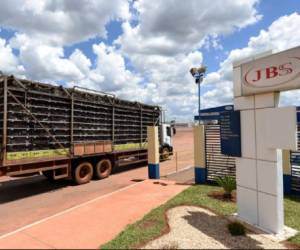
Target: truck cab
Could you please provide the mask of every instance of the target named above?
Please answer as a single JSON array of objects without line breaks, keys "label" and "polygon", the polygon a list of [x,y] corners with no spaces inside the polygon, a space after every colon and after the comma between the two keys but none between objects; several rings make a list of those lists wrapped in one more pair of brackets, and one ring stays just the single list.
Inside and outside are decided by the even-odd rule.
[{"label": "truck cab", "polygon": [[166,123],[162,123],[160,126],[160,151],[161,159],[163,160],[167,160],[171,154],[172,156],[173,154],[173,150],[172,137],[176,134],[176,130],[174,124]]}]

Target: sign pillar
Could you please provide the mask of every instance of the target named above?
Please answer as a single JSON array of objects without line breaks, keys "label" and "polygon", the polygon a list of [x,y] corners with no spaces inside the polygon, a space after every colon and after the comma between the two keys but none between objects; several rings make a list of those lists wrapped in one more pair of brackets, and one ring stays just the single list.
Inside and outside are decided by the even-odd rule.
[{"label": "sign pillar", "polygon": [[297,131],[296,108],[290,107],[278,108],[279,95],[279,91],[300,87],[298,79],[298,86],[295,81],[295,77],[291,77],[291,82],[288,80],[290,76],[286,76],[290,71],[281,72],[282,66],[288,60],[288,67],[299,67],[298,59],[290,60],[290,55],[300,54],[300,47],[296,50],[289,50],[286,58],[284,52],[268,56],[251,58],[246,62],[234,64],[233,74],[234,82],[234,109],[240,111],[241,129],[241,157],[236,158],[237,194],[238,215],[242,220],[259,227],[268,232],[277,234],[283,231],[284,223],[283,196],[283,185],[282,154],[281,149],[292,150],[296,150],[297,146]]},{"label": "sign pillar", "polygon": [[158,179],[160,178],[159,159],[159,146],[158,131],[158,127],[156,126],[148,126],[147,128],[148,148],[148,175],[149,179]]},{"label": "sign pillar", "polygon": [[198,125],[194,126],[194,156],[195,176],[195,183],[198,184],[202,184],[206,182],[206,170],[205,151],[205,134],[204,125]]}]

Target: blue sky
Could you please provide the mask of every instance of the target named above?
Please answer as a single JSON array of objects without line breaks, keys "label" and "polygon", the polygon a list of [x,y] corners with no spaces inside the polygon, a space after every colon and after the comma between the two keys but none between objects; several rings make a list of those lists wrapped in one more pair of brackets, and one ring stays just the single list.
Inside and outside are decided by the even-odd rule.
[{"label": "blue sky", "polygon": [[[197,89],[188,71],[190,67],[204,64],[208,66],[207,75],[202,87],[202,107],[211,107],[232,102],[232,84],[231,67],[233,61],[267,50],[279,51],[300,45],[300,1],[292,0],[281,1],[277,0],[217,0],[213,2],[206,0],[190,0],[184,1],[176,0],[154,1],[100,0],[93,2],[87,0],[75,1],[67,0],[57,1],[47,0],[43,1],[1,0],[0,5],[0,70],[8,74],[14,74],[20,77],[49,82],[55,82],[69,86],[78,85],[115,93],[119,97],[163,106],[170,118],[180,120],[190,120],[197,111]],[[286,105],[297,103],[298,92],[284,94],[281,101]],[[202,14],[201,9],[206,9]]]},{"label": "blue sky", "polygon": [[219,63],[225,59],[226,59],[226,52],[236,49],[246,47],[250,37],[257,36],[262,29],[266,29],[276,20],[280,17],[285,15],[289,15],[295,12],[300,12],[300,1],[294,0],[280,1],[282,0],[264,0],[257,5],[257,9],[259,13],[263,15],[262,19],[255,24],[242,29],[231,34],[227,36],[222,37],[220,42],[223,48],[223,51],[213,49],[208,51],[204,50],[202,51],[204,55],[205,60],[205,64],[207,64],[209,71],[215,71],[219,68]]}]

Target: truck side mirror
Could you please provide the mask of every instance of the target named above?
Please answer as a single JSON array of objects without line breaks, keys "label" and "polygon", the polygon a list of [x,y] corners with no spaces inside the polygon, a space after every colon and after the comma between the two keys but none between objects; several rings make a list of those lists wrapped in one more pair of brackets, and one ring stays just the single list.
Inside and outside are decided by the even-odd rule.
[{"label": "truck side mirror", "polygon": [[173,127],[173,135],[176,135],[176,128]]}]

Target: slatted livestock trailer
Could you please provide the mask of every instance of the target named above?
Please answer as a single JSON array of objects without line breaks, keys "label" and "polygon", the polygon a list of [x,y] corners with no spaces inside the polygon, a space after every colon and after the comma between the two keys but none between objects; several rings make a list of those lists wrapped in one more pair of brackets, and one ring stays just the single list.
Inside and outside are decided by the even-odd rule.
[{"label": "slatted livestock trailer", "polygon": [[147,126],[159,126],[165,130],[161,130],[161,150],[165,153],[171,153],[173,149],[171,145],[164,142],[166,137],[171,137],[171,126],[161,124],[161,107],[118,99],[113,95],[75,87],[69,88],[14,78],[14,76],[0,76],[0,120],[1,124],[0,133],[0,140],[2,141],[0,175],[17,176],[40,172],[50,179],[73,178],[77,184],[83,184],[89,182],[93,176],[99,179],[108,177],[114,167],[122,166],[147,161]]}]

